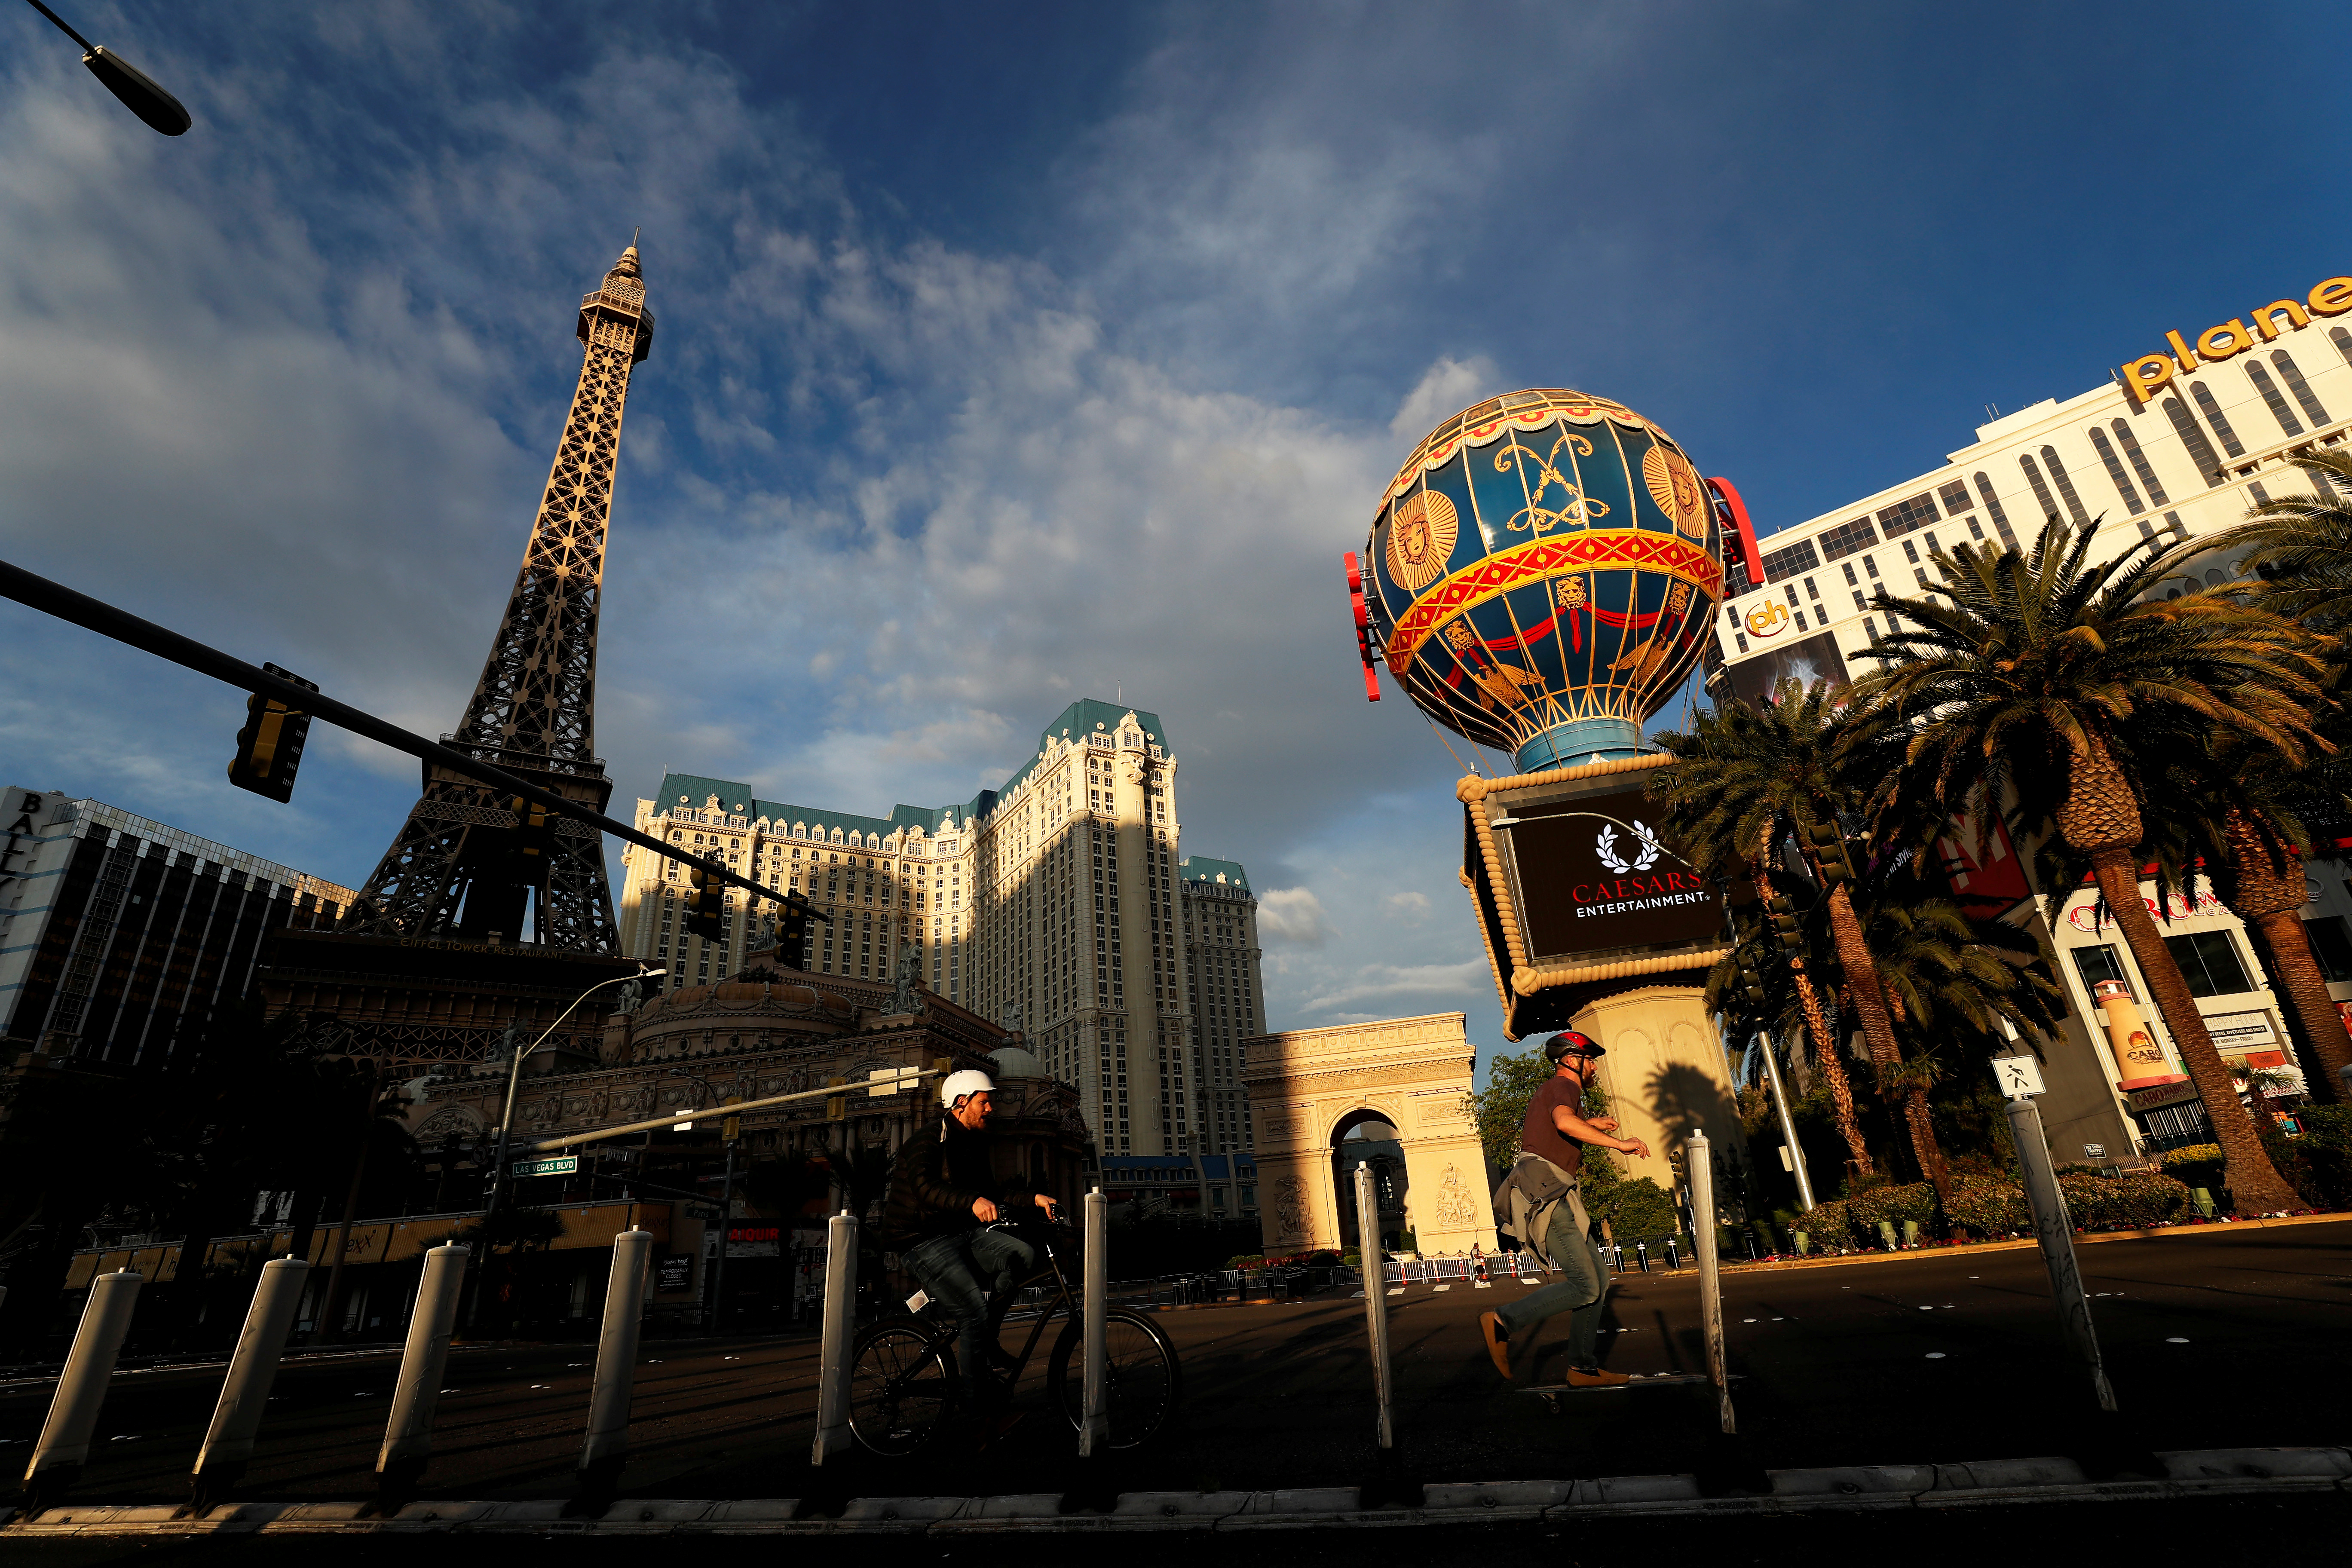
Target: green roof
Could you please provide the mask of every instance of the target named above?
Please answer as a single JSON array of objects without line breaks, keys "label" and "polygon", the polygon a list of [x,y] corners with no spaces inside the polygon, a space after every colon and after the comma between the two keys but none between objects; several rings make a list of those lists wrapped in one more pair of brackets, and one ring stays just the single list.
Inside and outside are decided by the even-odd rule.
[{"label": "green roof", "polygon": [[900,804],[885,818],[761,800],[747,784],[697,775],[666,773],[656,804],[664,810],[683,805],[701,809],[714,795],[721,807],[751,822],[765,816],[771,823],[803,824],[814,828],[882,837],[919,825],[927,837],[939,836],[951,816],[960,830],[992,810],[997,801],[1024,782],[1054,739],[1076,741],[1088,732],[1115,730],[1127,713],[1133,710],[1150,742],[1171,750],[1158,715],[1090,699],[1074,702],[1040,731],[1036,755],[1024,762],[999,790],[984,790],[964,805],[929,808]]},{"label": "green roof", "polygon": [[1180,863],[1180,876],[1182,880],[1213,882],[1222,872],[1228,885],[1238,885],[1244,892],[1249,890],[1245,870],[1239,863],[1201,857],[1187,856]]}]

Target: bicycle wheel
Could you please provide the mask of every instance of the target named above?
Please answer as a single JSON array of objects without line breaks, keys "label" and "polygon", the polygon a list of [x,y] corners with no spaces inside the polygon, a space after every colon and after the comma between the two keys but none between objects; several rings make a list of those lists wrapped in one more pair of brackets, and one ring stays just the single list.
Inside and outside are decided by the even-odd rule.
[{"label": "bicycle wheel", "polygon": [[948,1342],[933,1343],[936,1329],[918,1318],[899,1318],[867,1328],[855,1341],[850,1382],[849,1422],[854,1437],[869,1451],[887,1457],[908,1457],[921,1451],[948,1426],[960,1402],[955,1355]]},{"label": "bicycle wheel", "polygon": [[[1138,1447],[1163,1429],[1172,1417],[1181,1398],[1181,1367],[1171,1343],[1157,1323],[1143,1314],[1114,1308],[1107,1312],[1105,1326],[1105,1395],[1110,1447],[1118,1449]],[[1084,1393],[1082,1322],[1074,1316],[1055,1342],[1048,1366],[1048,1394],[1075,1429],[1082,1423]]]}]

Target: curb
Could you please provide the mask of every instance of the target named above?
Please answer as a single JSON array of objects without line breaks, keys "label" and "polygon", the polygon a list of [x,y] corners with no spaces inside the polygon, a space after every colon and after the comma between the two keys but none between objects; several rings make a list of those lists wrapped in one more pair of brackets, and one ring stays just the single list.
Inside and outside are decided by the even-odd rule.
[{"label": "curb", "polygon": [[621,1500],[600,1520],[566,1519],[563,1500],[413,1502],[390,1517],[362,1517],[367,1503],[222,1503],[200,1518],[174,1518],[174,1506],[58,1505],[32,1521],[0,1514],[0,1539],[478,1533],[591,1536],[754,1534],[813,1536],[1249,1531],[1412,1526],[1613,1517],[1719,1515],[1786,1516],[1824,1511],[1926,1510],[2093,1500],[2153,1500],[2206,1496],[2352,1494],[2352,1448],[2274,1447],[2159,1453],[2164,1475],[2095,1480],[2066,1457],[1942,1464],[1891,1465],[1769,1471],[1770,1493],[1707,1495],[1693,1475],[1428,1485],[1424,1507],[1363,1508],[1355,1487],[1246,1491],[1121,1493],[1108,1513],[1063,1513],[1061,1494],[856,1499],[838,1519],[795,1519],[795,1500]]}]

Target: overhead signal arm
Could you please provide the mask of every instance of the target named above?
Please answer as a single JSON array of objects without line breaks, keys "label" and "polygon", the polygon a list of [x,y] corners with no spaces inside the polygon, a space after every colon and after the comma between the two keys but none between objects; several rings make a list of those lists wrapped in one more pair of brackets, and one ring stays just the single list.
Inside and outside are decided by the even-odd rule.
[{"label": "overhead signal arm", "polygon": [[482,782],[534,805],[690,867],[701,867],[706,876],[830,924],[830,915],[807,904],[804,894],[781,892],[722,867],[706,865],[677,847],[457,750],[436,742],[319,693],[315,688],[245,663],[195,641],[5,562],[0,562],[0,595],[268,700],[291,714],[305,714],[436,765]]}]

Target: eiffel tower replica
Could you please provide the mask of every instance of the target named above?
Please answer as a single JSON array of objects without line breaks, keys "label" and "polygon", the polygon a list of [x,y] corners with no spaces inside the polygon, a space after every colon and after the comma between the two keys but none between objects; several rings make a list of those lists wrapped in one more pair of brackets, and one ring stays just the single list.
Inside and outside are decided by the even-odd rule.
[{"label": "eiffel tower replica", "polygon": [[[403,1061],[481,1059],[503,1048],[505,1030],[556,1016],[539,1004],[636,968],[622,955],[598,833],[563,817],[526,825],[511,795],[427,763],[421,795],[336,931],[272,933],[260,976],[268,1014],[295,1008],[340,1025],[351,1052]],[[619,440],[632,369],[648,356],[655,321],[646,306],[638,248],[633,241],[577,312],[584,362],[508,605],[461,722],[444,743],[602,812],[613,790],[593,747],[593,712],[599,607]]]}]

